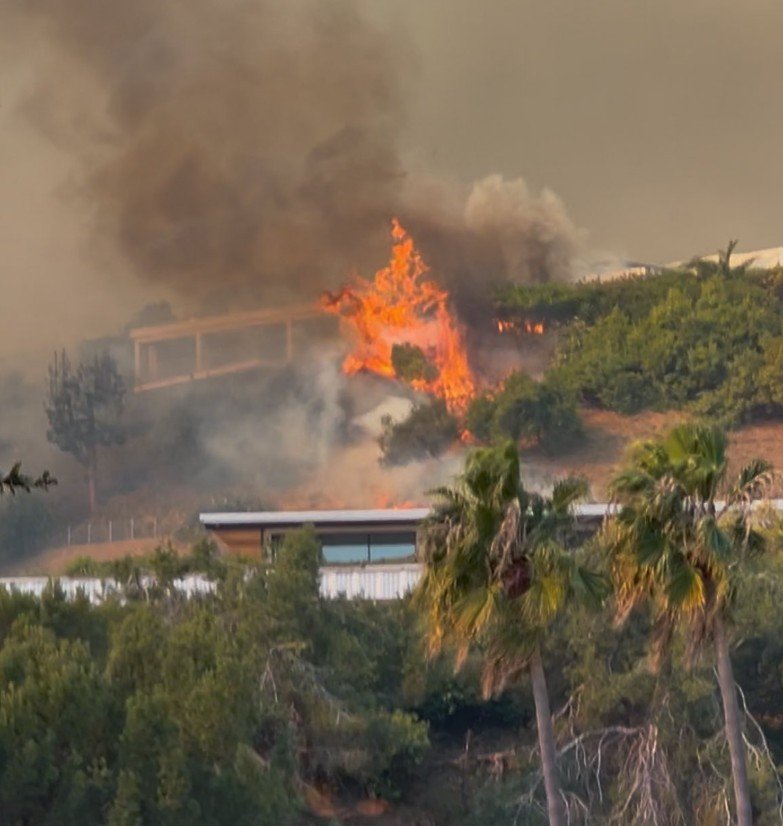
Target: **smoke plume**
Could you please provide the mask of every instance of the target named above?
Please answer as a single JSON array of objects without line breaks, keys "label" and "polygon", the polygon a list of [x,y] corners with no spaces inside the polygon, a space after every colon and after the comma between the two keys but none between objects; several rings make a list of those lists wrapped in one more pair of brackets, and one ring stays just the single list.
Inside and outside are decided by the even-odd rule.
[{"label": "smoke plume", "polygon": [[[93,206],[97,236],[116,246],[141,279],[217,310],[240,305],[314,296],[352,270],[372,268],[383,248],[390,215],[398,213],[426,221],[429,207],[414,200],[396,148],[404,117],[401,89],[416,63],[404,37],[372,27],[352,2],[245,0],[137,0],[125,4],[51,0],[16,0],[10,15],[17,28],[47,39],[52,53],[25,102],[26,113],[53,141],[78,153],[84,174],[75,187],[82,202]],[[440,215],[439,244],[462,247],[458,236],[476,235],[483,282],[489,265],[505,274],[540,280],[566,273],[573,230],[559,203],[549,192],[532,199],[522,181],[505,184],[495,175],[478,184],[468,199],[464,220]]]},{"label": "smoke plume", "polygon": [[[522,180],[506,182],[495,174],[471,187],[449,184],[433,170],[409,172],[403,166],[399,144],[406,117],[404,90],[416,79],[416,57],[401,32],[371,25],[353,0],[140,0],[96,3],[91,0],[9,0],[0,7],[2,38],[20,44],[11,125],[35,129],[31,158],[45,146],[68,160],[67,185],[50,193],[89,242],[84,253],[89,275],[61,271],[50,277],[65,296],[52,310],[60,347],[85,330],[81,315],[70,332],[67,321],[75,301],[90,301],[90,318],[104,318],[99,296],[122,295],[128,322],[141,303],[170,299],[180,316],[314,300],[355,273],[371,274],[388,260],[390,218],[396,214],[412,231],[437,281],[450,289],[463,322],[487,331],[489,280],[540,280],[566,277],[580,237],[554,194],[533,195]],[[188,469],[201,480],[264,478],[262,488],[291,489],[305,479],[322,499],[328,486],[367,505],[387,486],[390,498],[411,498],[437,479],[443,465],[379,471],[375,439],[352,431],[353,416],[367,412],[345,403],[347,381],[338,375],[339,353],[268,381],[258,375],[253,392],[196,389],[171,396],[171,403],[136,400],[133,407],[157,418],[145,453],[137,447],[114,459],[111,476],[117,486],[139,486],[157,462]],[[388,392],[388,386],[372,395],[377,405]],[[41,294],[28,298],[39,309]]]}]

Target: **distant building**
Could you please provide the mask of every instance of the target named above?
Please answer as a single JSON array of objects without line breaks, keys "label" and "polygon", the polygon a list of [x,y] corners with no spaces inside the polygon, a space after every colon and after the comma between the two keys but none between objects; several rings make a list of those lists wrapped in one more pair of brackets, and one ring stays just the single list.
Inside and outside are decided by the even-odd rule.
[{"label": "distant building", "polygon": [[273,559],[275,550],[286,534],[311,524],[322,544],[324,560],[327,565],[366,564],[414,561],[416,557],[417,536],[420,525],[429,514],[428,508],[400,509],[279,511],[260,512],[204,513],[199,516],[204,527],[211,531],[225,550],[247,556]]},{"label": "distant building", "polygon": [[[417,547],[422,524],[430,513],[428,508],[405,509],[334,510],[204,513],[200,515],[201,524],[212,532],[224,551],[273,561],[276,549],[287,533],[312,525],[323,549],[324,564],[321,568],[320,590],[322,595],[329,598],[344,596],[350,599],[363,598],[375,600],[399,599],[413,589],[421,577],[422,565],[417,560]],[[612,507],[606,504],[587,504],[576,507],[575,512],[585,531],[594,532]]]},{"label": "distant building", "polygon": [[[325,565],[359,565],[415,561],[419,529],[431,511],[427,508],[404,509],[331,510],[206,513],[199,514],[202,525],[213,533],[224,550],[247,556],[273,560],[275,548],[288,533],[311,524],[322,545]],[[594,530],[601,522],[612,506],[605,504],[582,504],[575,509],[576,516],[587,530]]]}]

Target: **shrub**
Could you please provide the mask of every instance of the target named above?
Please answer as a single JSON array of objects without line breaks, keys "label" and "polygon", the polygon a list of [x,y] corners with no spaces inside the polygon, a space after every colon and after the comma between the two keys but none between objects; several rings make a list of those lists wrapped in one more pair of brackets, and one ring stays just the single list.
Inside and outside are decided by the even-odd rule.
[{"label": "shrub", "polygon": [[[737,423],[753,413],[774,410],[782,397],[775,371],[778,360],[774,343],[781,334],[780,306],[764,289],[748,278],[714,276],[672,288],[648,313],[637,318],[619,306],[591,325],[573,324],[560,347],[553,376],[561,383],[577,392],[585,402],[627,414],[646,409],[677,409],[689,406],[708,413],[724,422]],[[750,364],[769,365],[766,383],[753,380]]]},{"label": "shrub", "polygon": [[431,382],[437,378],[438,372],[436,366],[429,361],[421,348],[413,344],[405,343],[393,345],[391,355],[392,365],[397,376],[401,379],[408,382],[419,381]]},{"label": "shrub", "polygon": [[406,419],[396,422],[389,416],[384,416],[382,420],[382,433],[379,440],[382,456],[382,463],[388,465],[402,465],[415,460],[440,456],[459,436],[459,426],[455,417],[450,414],[444,401],[436,400],[431,402],[415,405]]},{"label": "shrub", "polygon": [[539,383],[522,372],[516,372],[507,378],[499,392],[493,396],[488,395],[475,398],[468,409],[466,416],[467,427],[474,436],[483,441],[494,439],[511,438],[517,441],[522,440],[549,448],[563,448],[567,443],[581,432],[581,423],[577,412],[575,395],[553,377]]}]

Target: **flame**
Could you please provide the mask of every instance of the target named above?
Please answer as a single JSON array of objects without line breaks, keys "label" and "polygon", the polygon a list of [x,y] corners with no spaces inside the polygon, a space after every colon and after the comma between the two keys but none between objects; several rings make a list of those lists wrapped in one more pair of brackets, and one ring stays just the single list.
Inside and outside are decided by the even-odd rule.
[{"label": "flame", "polygon": [[443,398],[451,411],[461,410],[473,395],[475,388],[461,331],[448,306],[449,293],[425,277],[429,270],[411,237],[395,217],[392,221],[392,255],[388,266],[379,270],[371,281],[357,277],[353,285],[342,288],[338,293],[325,293],[320,302],[323,309],[341,316],[345,328],[354,342],[354,351],[344,360],[343,371],[348,374],[366,371],[389,377],[396,376],[392,360],[392,349],[395,344],[411,344],[419,347],[427,359],[438,371],[432,380],[418,379],[411,382],[414,387]]},{"label": "flame", "polygon": [[421,507],[411,500],[406,499],[401,501],[396,497],[390,493],[386,492],[379,492],[374,495],[373,503],[373,507],[379,509],[383,509],[404,510],[419,507]]},{"label": "flame", "polygon": [[495,322],[498,332],[502,334],[507,333],[519,335],[523,332],[527,334],[536,335],[542,335],[545,331],[544,323],[538,322],[529,322],[531,321],[519,322],[508,320],[496,319]]}]

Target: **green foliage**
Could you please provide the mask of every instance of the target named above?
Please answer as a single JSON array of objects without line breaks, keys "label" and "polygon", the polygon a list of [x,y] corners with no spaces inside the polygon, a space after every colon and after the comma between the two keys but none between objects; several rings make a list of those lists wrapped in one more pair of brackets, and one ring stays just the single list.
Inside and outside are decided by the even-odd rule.
[{"label": "green foliage", "polygon": [[583,568],[565,547],[575,527],[570,507],[587,492],[583,480],[572,478],[560,481],[549,499],[525,490],[521,482],[519,457],[514,443],[508,442],[497,447],[474,449],[454,487],[435,490],[436,504],[425,528],[424,575],[414,598],[425,616],[425,632],[431,653],[438,653],[445,644],[455,647],[458,664],[472,648],[479,648],[484,664],[483,677],[485,696],[491,696],[522,672],[553,621],[572,599],[601,599],[604,587],[600,577]]},{"label": "green foliage", "polygon": [[780,416],[783,411],[783,328],[780,321],[783,308],[782,274],[779,270],[761,272],[730,265],[731,243],[716,261],[693,261],[688,268],[666,271],[660,274],[609,281],[508,287],[499,297],[503,316],[563,326],[559,348],[547,379],[578,394],[586,403],[628,414],[647,409],[691,408],[723,424],[734,425],[759,417]]},{"label": "green foliage", "polygon": [[50,382],[46,408],[49,424],[48,439],[65,452],[72,454],[85,467],[90,464],[94,451],[99,447],[122,443],[125,434],[122,419],[124,405],[125,387],[116,364],[107,353],[95,357],[93,361],[73,366],[64,350],[60,355],[56,355],[49,369]]},{"label": "green foliage", "polygon": [[577,410],[575,395],[550,378],[539,383],[522,372],[515,372],[507,378],[498,392],[493,395],[478,396],[469,405],[466,415],[466,426],[475,437],[483,441],[499,440],[507,438],[532,444],[539,444],[550,449],[562,450],[581,433],[581,424]]},{"label": "green foliage", "polygon": [[429,361],[421,348],[416,345],[408,343],[392,345],[391,360],[396,376],[410,383],[417,381],[432,382],[438,377],[437,367]]},{"label": "green foliage", "polygon": [[[68,603],[54,583],[40,600],[0,590],[0,811],[4,823],[294,824],[306,821],[299,792],[312,784],[350,801],[372,793],[400,803],[399,817],[460,824],[498,822],[545,823],[532,703],[525,678],[486,703],[482,699],[481,673],[489,650],[480,640],[457,675],[445,659],[427,661],[416,612],[408,602],[324,601],[318,595],[319,545],[309,531],[291,535],[278,552],[278,568],[229,571],[215,594],[184,603],[150,590],[149,599],[92,607],[84,600]],[[676,628],[659,671],[649,669],[647,656],[655,615],[643,606],[618,628],[611,611],[589,611],[574,599],[549,622],[542,638],[565,792],[572,805],[572,822],[639,822],[650,803],[643,789],[655,790],[658,823],[673,826],[699,812],[699,822],[723,822],[731,769],[710,658],[697,659],[690,670],[681,666],[690,642],[686,628]],[[742,641],[732,654],[738,682],[772,749],[767,758],[755,725],[746,718],[746,736],[758,754],[748,752],[753,801],[759,824],[778,822],[775,765],[783,765],[782,678],[783,528],[762,511],[770,553],[745,560],[733,580],[732,617]],[[495,527],[497,510],[519,481],[503,457],[491,450],[470,467],[469,482],[488,504],[483,532]],[[562,512],[583,488],[570,483],[553,490],[551,510],[533,493],[528,503],[528,534],[557,536],[569,548],[575,538]],[[703,445],[710,460],[701,470],[687,460],[688,439],[671,439],[668,452],[701,492],[714,489],[722,463],[720,445]],[[587,571],[597,569],[602,550],[595,540],[577,552]],[[650,472],[660,467],[661,453],[648,450],[638,458]],[[553,576],[552,556],[544,553],[535,575]],[[750,491],[754,472],[747,473],[739,485]],[[535,611],[549,614],[545,603],[537,599]],[[190,557],[213,558],[205,547]]]},{"label": "green foliage", "polygon": [[633,413],[647,408],[662,409],[695,406],[727,422],[739,422],[764,408],[776,407],[781,402],[772,367],[768,380],[755,389],[750,385],[754,366],[774,365],[779,348],[781,305],[750,278],[726,278],[718,274],[696,280],[690,274],[681,275],[688,282],[672,288],[643,315],[620,304],[590,324],[572,323],[557,355],[555,373],[559,381],[578,392],[585,401],[623,413]]},{"label": "green foliage", "polygon": [[534,323],[564,324],[576,321],[590,327],[618,306],[633,321],[648,315],[652,308],[663,300],[672,288],[683,289],[687,292],[695,292],[699,286],[691,273],[678,270],[667,270],[659,274],[635,277],[628,277],[602,282],[597,280],[580,282],[572,284],[555,282],[526,285],[512,285],[502,288],[497,297],[498,303],[510,317],[517,316]]},{"label": "green foliage", "polygon": [[81,555],[70,561],[64,571],[65,575],[71,577],[101,577],[105,572],[104,566],[100,565],[94,558],[86,555]]},{"label": "green foliage", "polygon": [[49,389],[45,405],[49,427],[46,437],[64,452],[71,454],[87,470],[91,511],[95,506],[95,474],[98,448],[123,443],[126,433],[123,421],[125,386],[116,363],[107,352],[95,356],[92,361],[80,363],[74,369],[65,351],[55,356],[49,368]]},{"label": "green foliage", "polygon": [[111,792],[106,769],[112,743],[104,737],[104,725],[111,712],[111,699],[99,671],[83,643],[57,639],[53,633],[43,628],[20,623],[6,640],[0,653],[0,808],[5,823],[81,823],[104,806]]},{"label": "green foliage", "polygon": [[415,405],[406,419],[395,423],[390,416],[384,416],[382,420],[383,431],[379,440],[383,463],[389,465],[402,465],[415,460],[440,456],[459,436],[459,425],[455,417],[451,415],[444,401],[438,399],[432,401]]},{"label": "green foliage", "polygon": [[[317,593],[321,548],[311,530],[288,535],[271,570],[246,567],[222,580],[216,594],[188,601],[171,599],[163,588],[149,589],[145,601],[110,601],[96,609],[85,600],[67,601],[54,583],[40,600],[0,591],[0,809],[4,824],[134,823],[287,824],[302,822],[300,790],[310,784],[394,797],[414,773],[428,747],[427,726],[402,707],[402,662],[414,633],[413,618],[405,606],[323,601]],[[168,581],[197,559],[215,566],[214,547],[203,545],[181,558],[162,547],[146,562]],[[124,562],[129,579],[138,574],[138,565]]]}]

